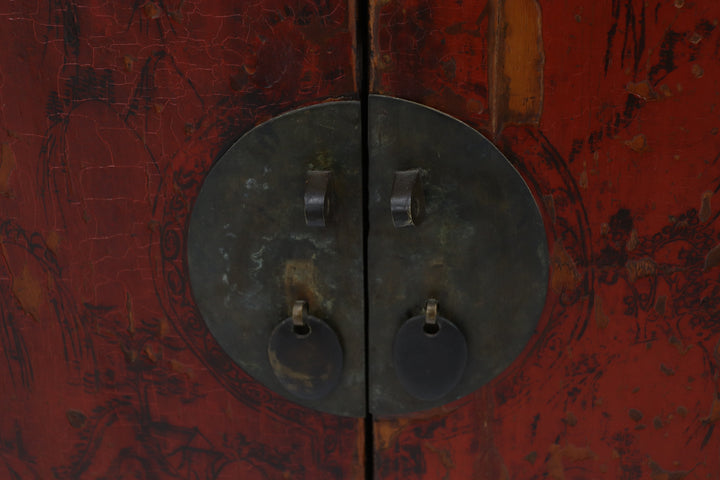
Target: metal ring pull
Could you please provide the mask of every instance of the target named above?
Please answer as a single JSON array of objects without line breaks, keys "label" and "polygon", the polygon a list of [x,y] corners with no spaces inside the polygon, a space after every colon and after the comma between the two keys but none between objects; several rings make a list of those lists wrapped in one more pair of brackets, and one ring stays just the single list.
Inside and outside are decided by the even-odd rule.
[{"label": "metal ring pull", "polygon": [[432,401],[448,396],[462,379],[467,361],[468,350],[465,336],[453,322],[438,315],[438,301],[432,297],[426,303],[425,314],[412,317],[402,325],[396,334],[393,346],[393,359],[397,378],[407,393],[419,400]]},{"label": "metal ring pull", "polygon": [[305,215],[305,221],[307,226],[316,227],[325,227],[330,221],[332,209],[332,192],[331,171],[308,171],[306,177],[306,186],[304,195]]},{"label": "metal ring pull", "polygon": [[296,300],[292,307],[291,316],[276,326],[271,335],[267,350],[269,363],[278,381],[289,393],[298,398],[308,400],[319,399],[325,397],[336,388],[340,381],[343,368],[343,351],[337,334],[325,321],[308,314],[308,303],[303,300]]},{"label": "metal ring pull", "polygon": [[424,212],[424,198],[421,179],[421,171],[418,169],[403,171],[396,171],[395,173],[391,197],[391,212],[394,226],[397,228],[419,225]]}]

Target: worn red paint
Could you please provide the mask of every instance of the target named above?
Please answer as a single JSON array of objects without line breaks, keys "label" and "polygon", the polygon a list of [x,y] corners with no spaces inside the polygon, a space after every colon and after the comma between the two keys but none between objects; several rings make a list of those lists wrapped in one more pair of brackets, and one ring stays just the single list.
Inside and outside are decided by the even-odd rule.
[{"label": "worn red paint", "polygon": [[[545,61],[542,113],[536,127],[506,127],[495,142],[526,178],[544,213],[553,255],[551,290],[538,332],[524,354],[505,373],[478,392],[445,409],[405,423],[400,430],[380,419],[377,436],[394,440],[378,453],[378,479],[409,478],[383,466],[403,461],[413,478],[484,478],[484,470],[473,462],[491,448],[508,473],[497,473],[494,478],[672,478],[711,478],[720,471],[720,438],[716,426],[719,361],[712,354],[720,336],[717,267],[720,262],[718,213],[713,211],[709,197],[720,189],[718,97],[720,70],[715,51],[720,37],[720,3],[663,0],[616,2],[539,0]],[[492,48],[486,2],[447,2],[436,0],[415,0],[408,2],[373,2],[374,91],[431,104],[491,136],[493,111],[477,111],[461,98],[492,106],[487,58]],[[452,471],[434,460],[428,444],[451,452]],[[478,424],[472,412],[485,412],[490,404],[493,411]],[[565,455],[569,448],[584,452],[577,461]],[[637,422],[627,414],[632,409],[643,414]],[[569,411],[578,421],[567,422]]]},{"label": "worn red paint", "polygon": [[355,20],[346,2],[275,1],[77,2],[47,1],[41,9],[13,1],[0,6],[0,105],[0,363],[0,445],[0,478],[94,478],[130,475],[146,478],[364,478],[363,422],[323,415],[297,407],[255,383],[225,358],[205,329],[194,323],[192,298],[184,289],[183,242],[187,212],[205,172],[230,143],[258,122],[296,107],[329,99],[357,96],[353,49]]}]

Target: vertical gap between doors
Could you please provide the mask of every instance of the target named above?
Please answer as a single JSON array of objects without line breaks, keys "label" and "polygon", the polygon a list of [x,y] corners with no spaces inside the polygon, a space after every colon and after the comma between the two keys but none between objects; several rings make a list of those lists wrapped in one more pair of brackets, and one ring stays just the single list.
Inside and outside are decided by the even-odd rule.
[{"label": "vertical gap between doors", "polygon": [[364,422],[365,455],[364,462],[365,478],[369,480],[374,479],[374,425],[373,418],[370,412],[369,367],[369,321],[368,310],[369,302],[368,273],[369,193],[368,179],[369,175],[368,106],[370,69],[369,6],[370,0],[352,0],[357,2],[356,6],[357,16],[357,37],[356,41],[359,78],[358,84],[361,107],[362,162],[363,248],[363,261],[364,315],[365,335],[364,339],[365,361],[365,396],[366,414]]}]

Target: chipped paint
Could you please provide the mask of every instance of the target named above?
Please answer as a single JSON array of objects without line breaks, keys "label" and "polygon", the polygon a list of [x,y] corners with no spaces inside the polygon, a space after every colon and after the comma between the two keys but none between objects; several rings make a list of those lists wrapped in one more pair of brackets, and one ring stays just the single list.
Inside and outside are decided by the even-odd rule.
[{"label": "chipped paint", "polygon": [[37,321],[41,321],[41,315],[47,304],[47,285],[43,280],[39,279],[29,267],[25,265],[20,274],[13,279],[12,286],[13,293],[24,311]]},{"label": "chipped paint", "polygon": [[703,422],[710,423],[714,423],[720,420],[720,394],[713,394],[713,400],[711,405],[709,414],[705,417],[701,419]]},{"label": "chipped paint", "polygon": [[562,447],[557,444],[552,444],[548,451],[548,459],[546,465],[548,476],[555,480],[566,480],[565,469],[565,462],[571,462],[575,463],[595,459],[597,455],[588,447],[578,447],[572,444],[568,444]]},{"label": "chipped paint", "polygon": [[553,245],[553,249],[550,260],[552,268],[551,279],[551,287],[554,292],[559,294],[566,290],[573,290],[578,286],[581,280],[581,276],[577,269],[574,260],[563,246],[561,242],[557,242]]},{"label": "chipped paint", "polygon": [[61,238],[58,232],[53,230],[46,234],[45,239],[46,244],[48,248],[53,254],[57,255],[59,247],[61,242]]},{"label": "chipped paint", "polygon": [[704,270],[709,270],[717,266],[720,262],[720,243],[710,250],[707,254],[705,258],[704,266]]},{"label": "chipped paint", "polygon": [[701,204],[698,216],[701,222],[707,222],[711,217],[712,213],[712,209],[711,200],[713,195],[713,191],[705,191],[702,195],[701,200]]},{"label": "chipped paint", "polygon": [[626,85],[626,90],[630,93],[644,100],[653,100],[657,99],[657,94],[652,86],[649,81],[646,79],[638,83],[630,82]]},{"label": "chipped paint", "polygon": [[647,142],[646,136],[643,134],[638,134],[631,139],[624,142],[625,145],[632,150],[639,153],[646,151],[648,147]]},{"label": "chipped paint", "polygon": [[68,421],[73,428],[82,429],[85,425],[87,420],[87,416],[82,412],[78,410],[71,409],[66,411],[66,417]]},{"label": "chipped paint", "polygon": [[638,237],[638,233],[636,229],[632,229],[630,233],[630,236],[626,244],[626,249],[629,253],[630,252],[636,249],[638,245],[639,238]]},{"label": "chipped paint", "polygon": [[628,280],[633,283],[640,278],[657,275],[657,265],[653,259],[649,257],[644,257],[639,259],[628,260],[625,266],[628,274]]}]

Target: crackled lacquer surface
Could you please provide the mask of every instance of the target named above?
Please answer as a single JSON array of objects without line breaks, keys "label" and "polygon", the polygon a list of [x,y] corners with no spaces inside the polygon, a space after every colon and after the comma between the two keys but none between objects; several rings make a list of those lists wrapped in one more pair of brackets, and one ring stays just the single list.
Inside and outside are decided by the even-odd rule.
[{"label": "crackled lacquer surface", "polygon": [[354,98],[357,90],[354,55],[355,13],[346,1],[205,1],[181,0],[146,2],[50,0],[0,2],[0,306],[0,479],[169,478],[205,479],[364,478],[362,422],[299,409],[251,380],[223,354],[204,326],[190,295],[184,257],[189,209],[212,162],[247,129],[286,110],[332,98]]},{"label": "crackled lacquer surface", "polygon": [[[44,2],[5,1],[0,11],[0,478],[363,478],[362,423],[300,409],[251,381],[220,351],[202,323],[188,289],[184,252],[189,209],[211,164],[243,131],[286,110],[332,98],[352,98],[358,84],[354,58],[355,7],[336,0],[118,2],[55,0]],[[717,479],[720,474],[720,350],[720,248],[716,192],[719,188],[720,3],[709,0],[408,0],[371,2],[371,91],[415,100],[461,118],[490,137],[525,177],[543,210],[552,259],[550,293],[535,338],[508,371],[472,396],[424,415],[376,421],[374,468],[376,478],[475,479]]]},{"label": "crackled lacquer surface", "polygon": [[376,478],[472,479],[720,479],[720,381],[720,247],[717,192],[720,188],[720,27],[720,2],[694,0],[516,0],[470,1],[410,0],[403,2],[374,1],[372,12],[372,91],[411,99],[438,108],[467,122],[492,138],[524,176],[543,209],[551,250],[551,288],[536,336],[509,370],[470,397],[423,415],[376,421]]}]

